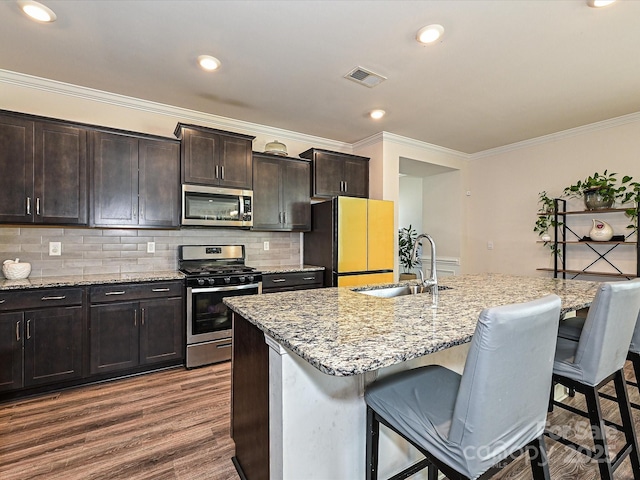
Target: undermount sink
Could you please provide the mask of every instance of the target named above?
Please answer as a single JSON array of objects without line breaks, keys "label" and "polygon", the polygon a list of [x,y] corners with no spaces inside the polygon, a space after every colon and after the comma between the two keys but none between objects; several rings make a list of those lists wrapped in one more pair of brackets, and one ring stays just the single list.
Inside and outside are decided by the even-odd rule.
[{"label": "undermount sink", "polygon": [[[431,290],[427,287],[422,287],[415,285],[405,285],[401,286],[384,288],[378,288],[359,290],[355,292],[382,298],[392,298],[400,296],[428,293]],[[442,285],[438,285],[438,290],[445,290],[451,288]]]}]

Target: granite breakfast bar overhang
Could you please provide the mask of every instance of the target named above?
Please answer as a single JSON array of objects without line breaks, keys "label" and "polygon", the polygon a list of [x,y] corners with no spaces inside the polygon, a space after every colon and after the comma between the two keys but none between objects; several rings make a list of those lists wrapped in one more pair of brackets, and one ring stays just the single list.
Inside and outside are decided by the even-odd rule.
[{"label": "granite breakfast bar overhang", "polygon": [[[234,341],[232,365],[232,436],[236,445],[235,463],[246,479],[364,479],[365,404],[362,396],[365,386],[376,378],[401,370],[431,363],[440,363],[460,372],[480,311],[487,307],[531,300],[553,292],[562,298],[563,314],[589,306],[596,291],[598,282],[487,274],[444,277],[440,283],[451,288],[441,291],[435,300],[430,293],[386,299],[365,295],[348,288],[334,288],[230,298],[225,301],[234,312]],[[420,456],[388,432],[381,431],[380,475],[392,475]]]}]

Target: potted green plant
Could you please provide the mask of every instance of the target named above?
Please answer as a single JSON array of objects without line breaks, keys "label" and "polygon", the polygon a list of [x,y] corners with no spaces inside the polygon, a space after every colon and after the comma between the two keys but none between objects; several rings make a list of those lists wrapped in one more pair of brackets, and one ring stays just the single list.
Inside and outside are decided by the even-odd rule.
[{"label": "potted green plant", "polygon": [[409,271],[420,262],[417,260],[413,262],[411,256],[418,233],[410,224],[408,227],[404,227],[399,230],[399,252],[400,262],[403,268],[404,273],[399,274],[401,280],[416,278],[416,274]]},{"label": "potted green plant", "polygon": [[578,180],[576,183],[565,188],[563,192],[566,197],[583,197],[587,210],[593,210],[611,208],[616,200],[622,200],[623,204],[627,195],[627,187],[632,178],[629,176],[624,176],[618,185],[617,173],[610,173],[606,170],[601,174],[597,172],[589,176],[583,180]]},{"label": "potted green plant", "polygon": [[562,221],[556,220],[555,213],[556,206],[555,199],[549,197],[546,191],[543,191],[538,194],[538,202],[540,207],[537,213],[538,217],[533,230],[538,233],[538,235],[544,243],[544,245],[549,247],[554,252],[561,253],[554,242],[551,242],[551,237],[549,233],[549,229],[562,225]]},{"label": "potted green plant", "polygon": [[632,229],[632,233],[637,232],[638,226],[637,219],[638,221],[638,208],[640,205],[640,183],[636,182],[631,182],[626,185],[626,189],[620,203],[623,204],[633,202],[633,206],[626,207],[625,214],[630,218],[631,222],[626,228]]}]

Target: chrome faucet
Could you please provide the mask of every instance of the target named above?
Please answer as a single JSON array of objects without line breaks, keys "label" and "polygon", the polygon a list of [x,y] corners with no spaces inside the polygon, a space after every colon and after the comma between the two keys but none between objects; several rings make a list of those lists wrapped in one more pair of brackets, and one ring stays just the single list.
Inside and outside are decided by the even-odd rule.
[{"label": "chrome faucet", "polygon": [[426,238],[430,242],[431,256],[430,277],[426,281],[424,278],[424,274],[422,268],[419,270],[422,287],[430,287],[432,293],[437,293],[438,289],[437,285],[436,262],[436,250],[435,243],[431,236],[427,234],[421,234],[416,238],[412,252],[411,257],[412,262],[416,262],[417,249],[423,238]]}]

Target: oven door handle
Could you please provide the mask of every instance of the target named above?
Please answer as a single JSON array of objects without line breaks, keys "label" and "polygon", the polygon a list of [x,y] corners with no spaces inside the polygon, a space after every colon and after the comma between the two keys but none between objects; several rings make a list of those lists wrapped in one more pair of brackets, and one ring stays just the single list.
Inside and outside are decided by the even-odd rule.
[{"label": "oven door handle", "polygon": [[223,291],[241,290],[248,289],[254,289],[259,288],[259,284],[242,284],[244,285],[239,285],[219,287],[195,288],[191,288],[191,293],[201,293]]}]

